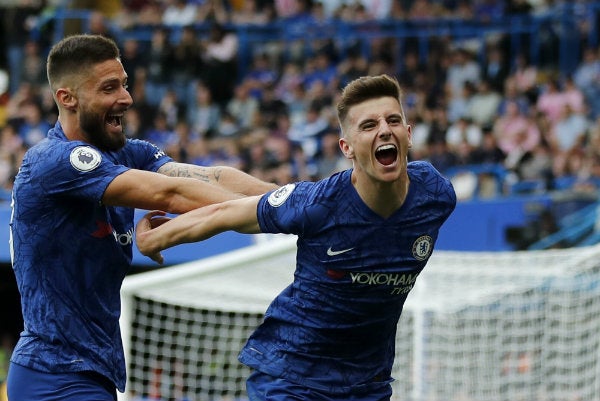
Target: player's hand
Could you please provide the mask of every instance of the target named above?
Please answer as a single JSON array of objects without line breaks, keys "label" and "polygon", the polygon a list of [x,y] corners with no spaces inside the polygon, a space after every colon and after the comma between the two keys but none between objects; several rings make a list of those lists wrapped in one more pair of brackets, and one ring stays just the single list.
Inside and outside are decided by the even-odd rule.
[{"label": "player's hand", "polygon": [[146,233],[170,220],[170,218],[166,217],[166,213],[163,211],[154,210],[145,214],[138,222],[136,226],[136,244],[141,254],[143,254],[159,264],[163,264],[164,259],[160,251],[154,251],[152,246],[151,239]]}]

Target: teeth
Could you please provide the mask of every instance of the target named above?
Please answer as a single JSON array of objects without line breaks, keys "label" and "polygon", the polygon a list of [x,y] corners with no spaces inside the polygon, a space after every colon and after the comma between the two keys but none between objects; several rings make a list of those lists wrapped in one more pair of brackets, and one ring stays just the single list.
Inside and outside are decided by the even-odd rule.
[{"label": "teeth", "polygon": [[376,151],[392,150],[396,148],[394,145],[389,144],[387,145],[383,145],[377,148]]},{"label": "teeth", "polygon": [[107,121],[110,125],[117,126],[120,124],[121,115],[108,115],[107,117]]}]

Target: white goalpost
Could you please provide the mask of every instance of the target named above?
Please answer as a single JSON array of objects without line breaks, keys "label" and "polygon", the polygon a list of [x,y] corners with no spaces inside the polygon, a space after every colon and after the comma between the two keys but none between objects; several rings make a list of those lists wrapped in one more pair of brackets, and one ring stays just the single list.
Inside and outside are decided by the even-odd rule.
[{"label": "white goalpost", "polygon": [[[398,328],[393,375],[394,400],[425,401],[600,401],[600,246],[523,252],[459,252],[435,251],[408,298]],[[226,401],[245,400],[245,380],[250,371],[237,361],[237,355],[249,335],[260,322],[269,302],[292,280],[295,261],[295,236],[260,236],[262,241],[250,247],[194,262],[126,277],[123,287],[122,329],[128,367],[128,391],[120,398],[124,400]]]}]

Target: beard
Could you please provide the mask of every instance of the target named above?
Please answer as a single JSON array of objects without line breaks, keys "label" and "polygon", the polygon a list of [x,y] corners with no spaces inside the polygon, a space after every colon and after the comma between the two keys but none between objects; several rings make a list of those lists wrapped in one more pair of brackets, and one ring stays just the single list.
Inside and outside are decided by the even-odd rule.
[{"label": "beard", "polygon": [[122,129],[119,135],[112,134],[105,129],[106,125],[107,124],[103,115],[85,110],[81,110],[80,117],[80,128],[86,133],[88,141],[93,145],[103,151],[117,151],[124,147],[126,143],[126,138]]}]

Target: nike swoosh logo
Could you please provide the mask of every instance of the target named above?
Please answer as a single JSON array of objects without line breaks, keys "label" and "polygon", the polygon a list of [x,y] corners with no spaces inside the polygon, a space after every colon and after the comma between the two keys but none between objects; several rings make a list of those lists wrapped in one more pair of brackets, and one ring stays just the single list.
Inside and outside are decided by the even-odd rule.
[{"label": "nike swoosh logo", "polygon": [[337,251],[332,250],[332,249],[330,246],[329,249],[327,251],[327,255],[330,256],[334,256],[345,253],[354,249],[354,247]]}]

